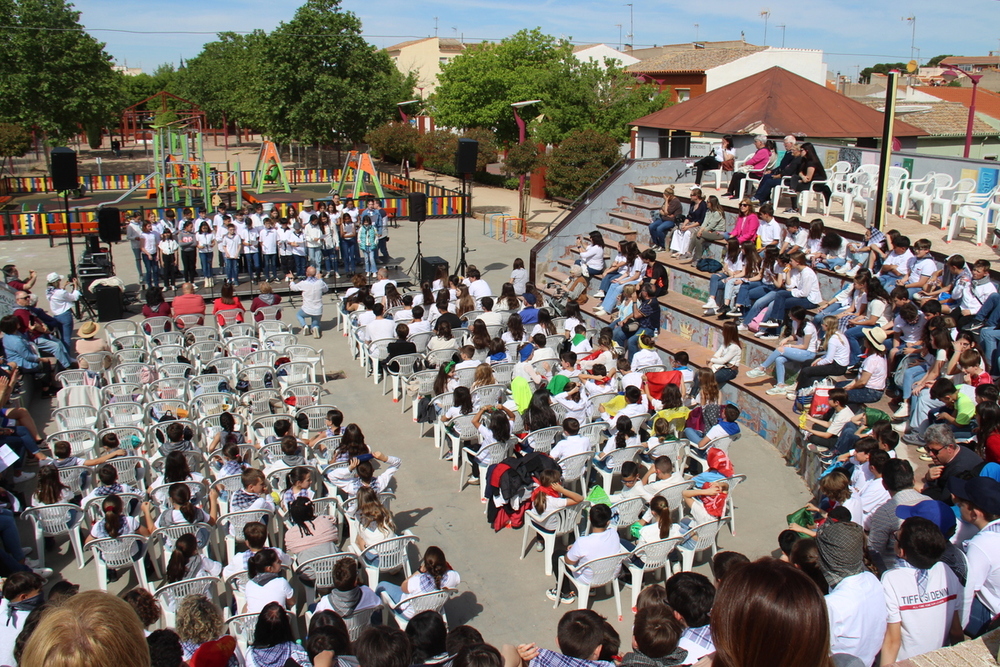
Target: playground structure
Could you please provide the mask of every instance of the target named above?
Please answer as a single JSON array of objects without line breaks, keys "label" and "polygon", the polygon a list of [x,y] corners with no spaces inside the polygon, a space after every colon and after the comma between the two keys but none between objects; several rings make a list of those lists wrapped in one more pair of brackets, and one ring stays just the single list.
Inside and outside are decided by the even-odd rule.
[{"label": "playground structure", "polygon": [[[347,156],[337,184],[331,188],[330,194],[338,193],[342,197],[351,197],[357,200],[363,196],[376,196],[380,199],[386,198],[370,153],[351,150]],[[369,192],[365,190],[366,184],[366,178],[375,192]],[[344,187],[350,183],[350,189],[345,194]]]}]

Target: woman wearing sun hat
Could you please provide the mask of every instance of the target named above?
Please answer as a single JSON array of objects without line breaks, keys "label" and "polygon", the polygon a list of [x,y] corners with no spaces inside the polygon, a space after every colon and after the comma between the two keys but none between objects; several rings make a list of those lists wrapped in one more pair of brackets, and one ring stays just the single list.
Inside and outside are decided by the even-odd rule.
[{"label": "woman wearing sun hat", "polygon": [[72,349],[71,345],[74,321],[72,310],[73,306],[80,298],[81,294],[78,288],[77,278],[67,281],[65,276],[53,272],[48,274],[47,281],[46,296],[48,300],[53,317],[59,322],[62,342],[68,354]]},{"label": "woman wearing sun hat", "polygon": [[879,327],[864,330],[862,340],[865,356],[858,375],[852,382],[840,383],[848,391],[848,401],[850,405],[875,403],[882,398],[887,384],[888,370],[887,361],[885,357],[885,346],[886,334],[885,330]]},{"label": "woman wearing sun hat", "polygon": [[107,343],[103,338],[98,336],[101,328],[98,323],[89,321],[82,324],[77,333],[78,339],[75,344],[77,354],[85,354],[99,352],[110,352],[111,350]]}]

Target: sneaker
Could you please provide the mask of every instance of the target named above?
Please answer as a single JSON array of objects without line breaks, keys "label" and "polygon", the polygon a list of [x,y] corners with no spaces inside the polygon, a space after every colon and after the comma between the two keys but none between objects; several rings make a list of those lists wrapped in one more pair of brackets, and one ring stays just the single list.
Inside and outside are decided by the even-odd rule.
[{"label": "sneaker", "polygon": [[898,433],[902,435],[902,434],[906,433],[908,423],[905,421],[898,423],[892,425],[892,429]]},{"label": "sneaker", "polygon": [[11,480],[13,484],[21,484],[26,482],[36,477],[36,473],[26,472],[22,470],[11,476]]},{"label": "sneaker", "polygon": [[926,444],[924,439],[921,435],[914,433],[909,433],[903,435],[901,439],[906,445],[923,446]]},{"label": "sneaker", "polygon": [[50,568],[46,567],[32,567],[32,572],[37,575],[45,579],[51,578],[54,574],[54,570]]},{"label": "sneaker", "polygon": [[320,328],[317,326],[313,326],[312,329],[312,336],[317,339],[321,338],[320,332]]},{"label": "sneaker", "polygon": [[716,311],[719,307],[714,297],[714,296],[708,299],[702,306],[703,310],[709,310]]},{"label": "sneaker", "polygon": [[766,341],[775,340],[779,340],[779,335],[772,333],[765,333],[761,335],[756,336],[761,340],[768,340]]},{"label": "sneaker", "polygon": [[546,591],[546,596],[549,600],[554,601],[558,600],[560,597],[559,592],[557,588],[553,588]]},{"label": "sneaker", "polygon": [[928,454],[919,454],[918,457],[921,461],[929,462],[933,460],[933,458]]},{"label": "sneaker", "polygon": [[306,337],[310,337],[312,334],[312,330],[308,327],[302,327],[300,331],[300,334]]},{"label": "sneaker", "polygon": [[845,264],[834,268],[834,272],[840,275],[845,275],[849,269],[851,265]]},{"label": "sneaker", "polygon": [[845,273],[846,277],[854,278],[862,267],[860,264],[856,264]]},{"label": "sneaker", "polygon": [[906,419],[909,415],[909,403],[904,401],[900,406],[893,414],[893,419]]},{"label": "sneaker", "polygon": [[472,485],[473,484],[479,484],[480,480],[479,477],[474,476],[470,476],[468,479],[468,484]]},{"label": "sneaker", "polygon": [[543,552],[544,550],[544,544],[542,541],[538,540],[535,544],[535,551],[538,552]]},{"label": "sneaker", "polygon": [[766,391],[766,394],[771,395],[780,395],[788,393],[789,386],[780,384]]},{"label": "sneaker", "polygon": [[758,368],[754,368],[746,372],[746,376],[749,378],[757,378],[764,377],[769,374],[765,370]]},{"label": "sneaker", "polygon": [[444,454],[443,459],[443,460],[450,461],[453,459],[453,451],[449,451]]},{"label": "sneaker", "polygon": [[975,321],[969,325],[965,327],[965,330],[971,333],[974,333],[982,330],[985,326],[985,322],[979,321]]},{"label": "sneaker", "polygon": [[599,316],[607,316],[608,314],[607,312],[602,309],[604,308],[598,307],[594,309],[594,313]]},{"label": "sneaker", "polygon": [[783,213],[790,214],[797,214],[799,211],[795,208],[786,208],[788,209],[784,209]]},{"label": "sneaker", "polygon": [[594,293],[593,297],[599,299],[603,299],[606,295],[604,291],[600,290],[598,290],[598,291]]},{"label": "sneaker", "polygon": [[786,393],[786,398],[789,400],[795,401],[797,398],[797,392],[793,390]]},{"label": "sneaker", "polygon": [[829,448],[817,445],[812,443],[807,443],[807,450],[811,452],[816,453],[822,456],[829,455],[831,451]]},{"label": "sneaker", "polygon": [[782,323],[770,320],[763,322],[760,326],[761,329],[768,328],[780,328],[781,324]]},{"label": "sneaker", "polygon": [[739,323],[737,327],[738,331],[743,332],[747,332],[749,331],[749,327],[743,323]]},{"label": "sneaker", "polygon": [[[921,454],[925,454],[929,451],[924,446],[920,446],[916,448],[916,451]],[[28,549],[26,548],[21,549],[27,554],[28,553]]]}]

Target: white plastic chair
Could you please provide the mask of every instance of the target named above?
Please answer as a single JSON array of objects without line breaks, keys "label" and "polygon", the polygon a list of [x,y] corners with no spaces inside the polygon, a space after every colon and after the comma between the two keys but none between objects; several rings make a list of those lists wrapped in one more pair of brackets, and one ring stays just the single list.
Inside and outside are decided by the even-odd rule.
[{"label": "white plastic chair", "polygon": [[[552,576],[552,554],[554,553],[556,538],[572,533],[577,540],[580,534],[579,528],[583,512],[589,508],[589,503],[585,501],[561,508],[557,510],[543,520],[531,507],[526,511],[520,560],[524,560],[530,545],[535,535],[543,541],[544,550],[543,563],[546,576]],[[555,525],[552,529],[545,528],[544,524]]]},{"label": "white plastic chair", "polygon": [[535,430],[527,434],[524,439],[534,452],[544,453],[548,454],[551,450],[555,441],[563,432],[562,426],[554,426]]},{"label": "white plastic chair", "polygon": [[74,406],[72,407],[65,407],[56,409],[53,414],[58,429],[62,430],[83,429],[95,429],[97,424],[98,409],[90,406]]},{"label": "white plastic chair", "polygon": [[490,445],[481,447],[477,452],[468,447],[462,448],[461,459],[459,466],[459,493],[464,489],[466,481],[466,465],[472,457],[480,467],[479,477],[480,495],[481,499],[485,502],[485,490],[488,484],[487,473],[488,466],[502,461],[511,455],[513,449],[513,445],[516,439],[512,439],[506,442],[496,442]]},{"label": "white plastic chair", "polygon": [[373,589],[377,587],[382,573],[398,572],[401,568],[408,579],[412,573],[408,552],[409,545],[419,542],[419,538],[409,534],[404,534],[372,545],[363,550],[360,555],[360,559],[365,568],[369,587]]},{"label": "white plastic chair", "polygon": [[296,577],[301,582],[305,589],[306,595],[301,599],[300,606],[307,607],[316,601],[316,589],[329,589],[335,586],[333,575],[334,568],[337,562],[344,558],[358,560],[357,554],[341,552],[317,557],[298,562],[294,572]]},{"label": "white plastic chair", "polygon": [[[433,394],[433,389],[437,371],[432,368],[427,370],[417,371],[410,376],[410,380],[416,380],[419,385],[416,392],[412,397],[411,404],[411,412],[413,417],[413,421],[417,421],[417,409],[421,398],[425,396],[429,396]],[[407,401],[403,400],[401,407],[401,414],[404,414]]]},{"label": "white plastic chair", "polygon": [[683,480],[660,490],[656,495],[661,496],[665,498],[673,516],[674,513],[678,519],[683,515],[683,492],[691,487],[693,483],[691,480]]},{"label": "white plastic chair", "polygon": [[299,408],[306,408],[319,405],[324,397],[325,391],[320,384],[301,383],[288,386],[281,390],[281,398],[287,402],[287,399],[294,397],[295,400],[294,405]]},{"label": "white plastic chair", "polygon": [[160,603],[165,627],[175,627],[175,614],[178,603],[185,597],[191,595],[203,595],[219,607],[218,594],[219,577],[209,577],[192,578],[161,586],[153,594],[154,598]]},{"label": "white plastic chair", "polygon": [[636,496],[613,503],[610,507],[612,514],[612,523],[619,528],[628,528],[633,524],[638,521],[645,509],[645,500],[640,496]]},{"label": "white plastic chair", "polygon": [[946,241],[950,243],[959,234],[960,224],[964,230],[964,220],[971,220],[975,222],[977,231],[976,235],[977,245],[983,245],[986,241],[988,227],[992,213],[1000,211],[1000,206],[995,200],[1000,188],[999,186],[983,194],[971,194],[967,196],[964,204],[960,205],[953,215]]},{"label": "white plastic chair", "polygon": [[625,447],[612,451],[604,460],[607,470],[598,465],[593,468],[601,475],[603,489],[610,495],[614,476],[620,473],[622,465],[628,461],[633,461],[646,449],[640,445]]},{"label": "white plastic chair", "polygon": [[[576,589],[578,593],[578,609],[588,609],[590,593],[592,589],[610,585],[613,591],[618,619],[622,620],[622,614],[619,583],[618,578],[622,565],[632,555],[626,552],[618,554],[595,559],[572,566],[567,564],[564,559],[560,559],[556,590],[561,591],[564,579],[568,579]],[[581,576],[585,570],[589,572],[589,582],[581,582]],[[558,607],[560,601],[557,596],[554,607]]]},{"label": "white plastic chair", "polygon": [[47,448],[51,451],[55,442],[66,441],[70,443],[71,449],[71,456],[78,457],[86,457],[95,451],[97,442],[97,435],[93,429],[87,428],[60,431],[50,434],[46,439]]},{"label": "white plastic chair", "polygon": [[102,591],[107,591],[108,583],[108,570],[119,570],[131,567],[135,573],[138,586],[142,588],[149,588],[143,560],[146,550],[146,538],[139,535],[126,535],[118,538],[107,538],[95,540],[87,544],[86,548],[93,551],[99,587]]},{"label": "white plastic chair", "polygon": [[970,178],[963,178],[956,182],[953,186],[937,189],[936,193],[926,211],[924,218],[924,224],[929,224],[929,218],[935,206],[940,208],[940,228],[943,230],[949,228],[952,212],[964,203],[969,195],[975,192],[977,186],[976,181]]},{"label": "white plastic chair", "polygon": [[593,461],[593,455],[590,451],[568,456],[560,460],[559,464],[562,469],[563,487],[575,482],[579,482],[581,495],[586,497],[587,493],[589,477]]},{"label": "white plastic chair", "polygon": [[631,587],[632,591],[631,606],[634,611],[636,607],[639,594],[643,586],[644,576],[648,573],[654,573],[662,568],[664,581],[668,578],[668,570],[670,566],[669,557],[683,538],[676,537],[650,542],[638,548],[630,555],[643,563],[641,567],[635,564],[630,557],[626,562],[631,578]]},{"label": "white plastic chair", "polygon": [[[391,383],[392,399],[394,403],[400,401],[402,397],[402,386],[413,375],[416,364],[423,359],[421,354],[405,354],[393,357],[391,361],[386,364],[386,380],[391,379]],[[385,392],[385,388],[383,388],[383,395]]]},{"label": "white plastic chair", "polygon": [[216,526],[226,546],[227,562],[233,562],[235,558],[237,542],[243,540],[243,530],[246,524],[252,522],[260,522],[265,524],[272,535],[276,533],[276,521],[273,511],[268,509],[258,509],[236,511],[224,514],[218,518]]},{"label": "white plastic chair", "polygon": [[[413,596],[399,603],[393,603],[387,593],[383,592],[381,596],[385,612],[385,617],[391,616],[401,630],[405,631],[409,621],[416,614],[429,610],[438,612],[447,621],[444,609],[446,602],[454,595],[455,591],[450,589],[443,589]],[[402,611],[405,605],[406,611]]]},{"label": "white plastic chair", "polygon": [[740,484],[746,480],[746,475],[739,474],[725,480],[729,483],[729,489],[727,493],[725,508],[721,520],[728,524],[732,535],[735,535],[736,528],[735,517],[734,491]]},{"label": "white plastic chair", "polygon": [[683,542],[676,547],[682,556],[682,571],[692,571],[695,557],[699,553],[710,551],[713,558],[718,549],[717,536],[721,523],[721,519],[714,519],[691,527],[682,538],[685,542],[689,537],[695,540],[693,548],[684,547]]},{"label": "white plastic chair", "polygon": [[81,523],[85,513],[80,506],[69,503],[57,503],[48,505],[33,507],[24,510],[21,515],[21,519],[31,521],[34,530],[36,546],[36,552],[40,567],[45,567],[45,537],[51,537],[68,536],[77,560],[78,567],[82,569],[85,565],[81,531]]},{"label": "white plastic chair", "polygon": [[[480,437],[478,429],[472,423],[473,414],[468,415],[459,415],[450,422],[453,431],[444,431],[445,435],[451,444],[451,450],[453,454],[453,469],[458,470],[462,455],[462,448],[461,444],[463,441],[480,442]],[[443,446],[439,455],[443,458],[446,454],[446,450]]]}]

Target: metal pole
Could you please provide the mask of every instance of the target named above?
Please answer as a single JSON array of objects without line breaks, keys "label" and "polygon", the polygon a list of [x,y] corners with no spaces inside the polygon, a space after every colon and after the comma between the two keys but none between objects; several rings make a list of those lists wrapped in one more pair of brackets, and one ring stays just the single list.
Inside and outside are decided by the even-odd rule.
[{"label": "metal pole", "polygon": [[977,90],[981,76],[969,76],[972,81],[972,92],[970,102],[964,151],[964,157],[969,158],[972,140],[974,122],[976,105]]},{"label": "metal pole", "polygon": [[68,246],[68,250],[70,266],[69,275],[72,278],[76,276],[75,257],[72,230],[72,224],[70,218],[70,211],[68,203],[68,191],[63,191],[64,205],[66,216],[66,223]]},{"label": "metal pole", "polygon": [[888,79],[887,83],[883,130],[879,166],[878,181],[872,226],[876,229],[885,229],[885,224],[888,176],[892,152],[893,134],[895,118],[896,98],[896,90],[899,72],[893,70],[887,73]]},{"label": "metal pole", "polygon": [[464,275],[467,268],[466,257],[466,211],[468,204],[466,192],[466,173],[461,174],[461,186],[462,202],[460,240],[460,257],[459,264],[456,271],[456,275]]}]

